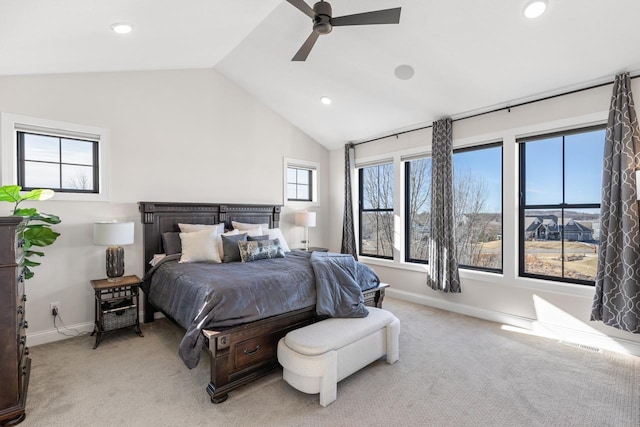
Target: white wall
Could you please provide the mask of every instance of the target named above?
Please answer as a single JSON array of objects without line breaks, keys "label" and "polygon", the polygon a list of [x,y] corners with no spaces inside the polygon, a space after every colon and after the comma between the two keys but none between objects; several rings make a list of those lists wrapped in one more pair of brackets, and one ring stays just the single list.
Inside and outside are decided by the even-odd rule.
[{"label": "white wall", "polygon": [[[62,234],[54,245],[46,248],[42,265],[34,269],[35,277],[25,283],[28,296],[29,345],[64,338],[54,332],[49,309],[49,302],[60,302],[62,318],[66,325],[91,330],[93,321],[93,296],[89,280],[105,277],[104,247],[92,245],[92,223],[96,220],[111,219],[132,220],[136,223],[135,244],[125,247],[126,274],[143,275],[142,232],[137,201],[174,201],[283,204],[283,157],[319,162],[322,171],[329,171],[329,154],[327,150],[214,70],[185,70],[179,71],[104,73],[9,77],[0,77],[0,111],[40,118],[105,128],[111,131],[111,202],[76,202],[58,201],[34,202],[41,211],[59,215],[63,222],[54,228]],[[328,226],[328,173],[320,176],[320,206],[311,209],[318,212],[318,227],[309,230],[315,246],[328,245],[324,240]],[[280,225],[291,247],[297,247],[302,237],[302,228],[293,226],[293,211],[284,207]],[[0,206],[0,215],[9,215],[11,205]]]},{"label": "white wall", "polygon": [[[521,278],[517,275],[517,237],[518,182],[516,137],[539,132],[556,130],[581,123],[585,124],[606,121],[611,92],[611,85],[582,92],[482,116],[453,123],[454,147],[502,140],[504,161],[503,275],[461,269],[462,294],[445,294],[426,287],[426,272],[423,266],[361,258],[372,266],[383,281],[391,285],[388,295],[507,324],[530,328],[554,338],[640,355],[640,337],[589,320],[594,291],[593,287]],[[431,130],[427,129],[356,146],[356,159],[386,158],[403,151],[421,149],[430,152]],[[331,233],[330,249],[339,251],[342,224],[344,173],[343,149],[331,151]],[[634,92],[640,96],[640,78],[632,82]]]}]

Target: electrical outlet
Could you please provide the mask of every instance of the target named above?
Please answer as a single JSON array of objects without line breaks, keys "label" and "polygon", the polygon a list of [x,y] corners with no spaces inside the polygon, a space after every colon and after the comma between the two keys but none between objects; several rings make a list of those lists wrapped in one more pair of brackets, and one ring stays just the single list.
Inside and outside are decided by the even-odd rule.
[{"label": "electrical outlet", "polygon": [[52,316],[56,316],[60,311],[60,302],[53,302],[51,303],[50,304],[50,312]]}]

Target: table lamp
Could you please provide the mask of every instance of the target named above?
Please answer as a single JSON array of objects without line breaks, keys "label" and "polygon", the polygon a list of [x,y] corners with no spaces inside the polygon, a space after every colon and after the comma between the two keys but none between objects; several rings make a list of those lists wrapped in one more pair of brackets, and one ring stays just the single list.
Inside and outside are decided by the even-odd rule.
[{"label": "table lamp", "polygon": [[105,221],[94,222],[94,245],[104,245],[108,246],[106,250],[106,272],[109,282],[115,282],[121,280],[124,273],[124,249],[122,245],[134,244],[134,222]]},{"label": "table lamp", "polygon": [[298,226],[303,226],[305,229],[305,240],[301,240],[304,246],[304,250],[307,251],[309,250],[309,246],[308,227],[316,227],[316,212],[311,212],[306,211],[302,212],[295,213],[295,224]]}]

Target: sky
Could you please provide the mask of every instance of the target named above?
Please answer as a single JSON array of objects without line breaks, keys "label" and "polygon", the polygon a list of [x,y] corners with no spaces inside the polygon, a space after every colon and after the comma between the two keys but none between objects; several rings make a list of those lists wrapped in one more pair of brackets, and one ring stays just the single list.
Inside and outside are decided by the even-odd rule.
[{"label": "sky", "polygon": [[[564,136],[564,166],[565,194],[564,203],[575,204],[589,204],[600,203],[605,129]],[[533,141],[526,143],[526,203],[530,205],[563,203],[563,137],[559,136]],[[489,193],[485,206],[484,212],[500,212],[502,208],[502,148],[498,146],[491,148],[454,152],[454,174],[470,170],[474,177],[482,177]]]},{"label": "sky", "polygon": [[[565,176],[564,203],[575,204],[600,203],[601,196],[602,169],[604,150],[605,129],[577,134],[564,137],[564,172]],[[561,136],[526,143],[526,179],[527,187],[525,196],[527,205],[563,203],[563,150],[563,139]]]},{"label": "sky", "polygon": [[502,212],[502,146],[497,146],[483,149],[454,152],[453,160],[454,164],[454,174],[463,173],[470,170],[474,177],[481,177],[485,184],[488,193],[483,212],[487,213]]}]

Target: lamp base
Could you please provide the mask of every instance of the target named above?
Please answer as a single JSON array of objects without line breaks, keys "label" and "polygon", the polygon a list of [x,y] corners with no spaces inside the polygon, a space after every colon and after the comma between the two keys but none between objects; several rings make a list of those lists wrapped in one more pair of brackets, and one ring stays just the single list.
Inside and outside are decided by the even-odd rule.
[{"label": "lamp base", "polygon": [[120,246],[111,246],[106,249],[106,273],[109,282],[116,282],[122,279],[122,277],[124,274],[124,248]]}]

